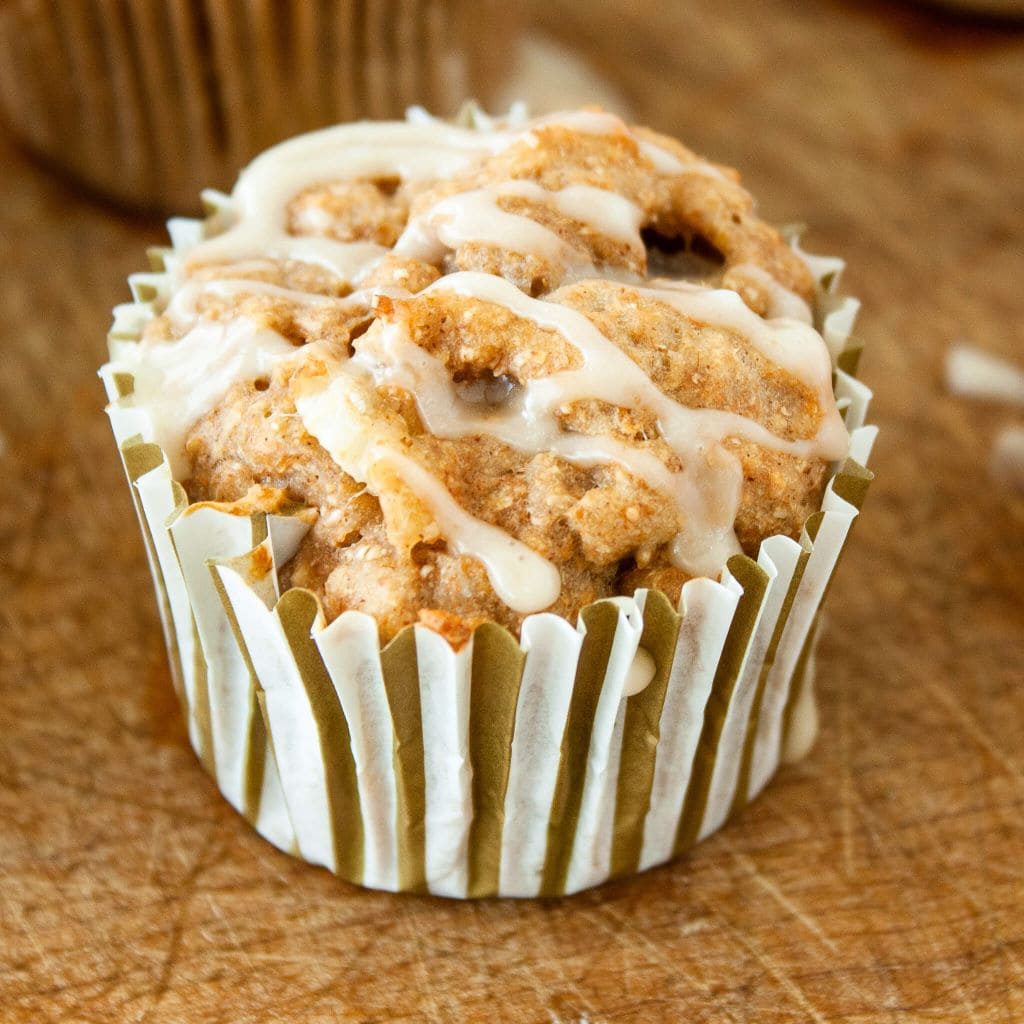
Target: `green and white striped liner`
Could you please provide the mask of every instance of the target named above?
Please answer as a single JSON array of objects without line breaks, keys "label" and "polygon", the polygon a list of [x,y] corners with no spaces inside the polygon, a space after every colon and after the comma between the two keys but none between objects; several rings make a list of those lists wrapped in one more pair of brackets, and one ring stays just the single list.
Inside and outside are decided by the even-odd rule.
[{"label": "green and white striped liner", "polygon": [[[327,624],[315,595],[298,589],[280,593],[276,569],[293,555],[310,521],[302,508],[275,515],[235,516],[207,503],[190,506],[153,437],[147,411],[133,405],[132,380],[117,364],[166,295],[174,253],[158,253],[156,272],[131,278],[135,302],[116,309],[109,364],[103,369],[111,418],[146,541],[174,678],[195,750],[231,804],[275,845],[366,887],[459,897],[550,896],[573,892],[667,861],[711,833],[762,790],[781,762],[803,755],[813,740],[812,656],[822,601],[870,479],[866,464],[876,429],[862,425],[871,393],[853,377],[857,352],[847,341],[857,303],[833,294],[840,264],[818,258],[818,320],[836,364],[835,388],[852,435],[851,458],[837,471],[798,542],[778,535],[763,542],[756,560],[734,556],[719,581],[698,578],[684,585],[678,607],[653,590],[583,608],[576,626],[550,613],[528,617],[518,640],[496,624],[483,624],[460,651],[424,626],[408,627],[381,650],[375,620],[352,611]],[[638,693],[626,681],[641,649],[654,665],[653,677]],[[180,250],[197,238],[196,222],[178,221],[171,234]]]}]

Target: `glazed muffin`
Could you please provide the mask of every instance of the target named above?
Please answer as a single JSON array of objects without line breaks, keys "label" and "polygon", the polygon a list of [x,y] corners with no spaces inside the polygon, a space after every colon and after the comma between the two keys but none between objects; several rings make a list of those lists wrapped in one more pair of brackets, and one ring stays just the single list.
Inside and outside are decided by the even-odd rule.
[{"label": "glazed muffin", "polygon": [[[234,211],[181,262],[166,310],[148,325],[138,354],[143,371],[188,357],[186,372],[161,379],[162,399],[188,414],[168,443],[192,501],[242,503],[267,511],[286,501],[315,510],[315,523],[281,578],[318,594],[329,619],[354,608],[375,615],[385,641],[416,620],[455,636],[488,619],[517,630],[526,614],[547,610],[571,619],[593,600],[654,586],[676,601],[687,578],[719,575],[731,554],[752,553],[772,534],[795,536],[821,502],[828,466],[847,454],[848,436],[835,404],[827,346],[811,324],[813,276],[792,248],[758,216],[734,172],[706,163],[677,143],[594,110],[483,132],[432,125],[357,126],[303,139],[267,153],[241,178]],[[202,394],[180,403],[170,395],[199,372],[208,380]],[[360,134],[375,147],[368,160]]]},{"label": "glazed muffin", "polygon": [[[266,695],[259,706],[296,834],[304,813],[287,793],[293,755],[295,698],[272,697],[291,671],[304,680],[320,738],[333,714],[350,723],[352,765],[390,757],[413,698],[416,763],[380,768],[395,787],[385,802],[369,781],[351,781],[351,798],[399,848],[410,842],[424,857],[410,877],[344,867],[336,855],[306,856],[367,884],[469,895],[568,891],[683,850],[763,786],[793,734],[819,602],[863,490],[845,463],[867,396],[839,366],[852,306],[827,294],[837,262],[811,259],[761,219],[735,171],[704,160],[676,141],[594,109],[528,119],[518,114],[496,121],[471,110],[461,125],[416,115],[406,122],[344,125],[291,140],[257,158],[204,222],[171,222],[175,248],[161,256],[163,272],[135,280],[138,303],[119,314],[109,377],[116,431],[127,448],[154,441],[159,454],[125,460],[133,480],[162,461],[174,481],[171,564],[153,546],[160,579],[181,577],[180,606],[195,619],[207,672],[234,656],[240,685]],[[356,749],[363,706],[336,675],[366,660],[359,687],[378,687],[391,727],[369,751]],[[457,665],[472,665],[472,695],[449,709],[462,729],[458,758],[427,735],[448,694],[464,693]],[[600,743],[620,774],[635,771],[626,749],[650,767],[643,790],[591,792]],[[550,761],[540,806],[528,791],[538,767],[516,760],[532,729]],[[473,838],[490,814],[488,882],[473,882]],[[628,704],[639,701],[662,734],[630,740]],[[329,713],[309,689],[312,663],[339,694]],[[449,867],[458,880],[430,867],[431,842],[463,851]],[[664,720],[695,692],[704,692],[704,719]],[[431,831],[430,804],[460,790],[463,803]],[[559,798],[578,802],[569,834],[552,839]],[[667,757],[693,767],[682,792],[673,787]],[[575,722],[572,703],[590,686],[589,712]],[[426,790],[426,804],[400,807],[408,790]],[[611,836],[629,834],[629,848],[616,862]],[[494,772],[500,798],[474,789]],[[599,815],[628,817],[609,834]],[[289,650],[269,650],[281,629]],[[155,509],[139,511],[161,533]]]}]

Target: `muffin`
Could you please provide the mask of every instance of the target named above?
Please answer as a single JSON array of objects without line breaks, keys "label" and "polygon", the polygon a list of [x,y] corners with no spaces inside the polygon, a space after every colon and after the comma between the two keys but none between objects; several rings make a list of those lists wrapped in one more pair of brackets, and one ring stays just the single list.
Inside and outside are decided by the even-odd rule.
[{"label": "muffin", "polygon": [[810,256],[759,217],[736,172],[701,159],[680,143],[597,110],[491,119],[470,107],[457,124],[415,113],[406,122],[354,123],[298,137],[263,154],[244,171],[231,195],[210,194],[206,221],[171,221],[173,248],[157,254],[157,270],[132,278],[135,302],[116,311],[106,378],[112,418],[149,547],[176,682],[196,748],[229,800],[273,843],[365,886],[457,896],[563,894],[665,861],[706,835],[759,792],[782,759],[804,753],[814,736],[810,667],[821,599],[865,491],[872,429],[862,426],[869,392],[852,377],[856,353],[847,341],[857,303],[835,293],[841,262]]},{"label": "muffin", "polygon": [[[117,3],[80,0],[7,0],[0,8],[0,112],[14,133],[31,149],[90,188],[131,206],[164,211],[194,210],[201,187],[228,188],[240,166],[267,147],[291,135],[347,119],[397,117],[413,102],[452,114],[466,93],[486,97],[497,87],[508,66],[519,19],[516,6],[491,0],[175,0],[127,0]],[[478,20],[490,26],[490,32],[475,31]]]}]

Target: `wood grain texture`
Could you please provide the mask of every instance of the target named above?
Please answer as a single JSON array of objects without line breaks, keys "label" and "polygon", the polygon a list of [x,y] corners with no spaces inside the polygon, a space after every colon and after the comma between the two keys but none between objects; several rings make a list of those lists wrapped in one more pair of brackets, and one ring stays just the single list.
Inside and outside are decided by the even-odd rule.
[{"label": "wood grain texture", "polygon": [[7,148],[0,149],[4,193],[0,211],[0,419],[6,449],[0,469],[0,1020],[43,1022],[395,1021],[794,1022],[1016,1024],[1024,1019],[1024,501],[993,486],[984,468],[991,439],[1011,413],[951,399],[940,388],[945,346],[959,336],[1007,358],[1024,354],[1020,249],[1024,231],[1024,36],[868,5],[612,0],[600,5],[549,0],[537,14],[547,28],[577,43],[633,101],[640,118],[741,169],[771,219],[810,223],[809,246],[849,257],[848,288],[865,299],[863,376],[877,389],[878,479],[836,582],[818,668],[823,730],[813,755],[781,776],[730,826],[677,864],[570,899],[541,903],[461,903],[366,893],[272,850],[220,798],[188,748],[165,664],[146,565],[94,380],[111,304],[125,298],[123,279],[163,230],[90,205]]}]

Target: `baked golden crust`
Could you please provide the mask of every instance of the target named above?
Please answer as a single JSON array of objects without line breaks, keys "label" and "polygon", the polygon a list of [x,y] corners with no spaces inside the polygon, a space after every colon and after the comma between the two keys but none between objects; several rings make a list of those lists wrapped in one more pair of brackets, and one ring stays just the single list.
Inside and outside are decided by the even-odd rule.
[{"label": "baked golden crust", "polygon": [[[331,618],[350,609],[375,615],[384,641],[410,623],[421,621],[459,645],[476,622],[489,619],[518,630],[524,616],[500,599],[482,561],[449,545],[421,496],[397,479],[385,487],[350,476],[308,430],[296,405],[310,385],[356,354],[371,357],[392,329],[443,366],[459,402],[498,409],[531,382],[580,369],[584,356],[565,334],[498,302],[430,287],[444,274],[466,270],[502,277],[526,293],[581,315],[680,406],[734,413],[789,443],[814,439],[827,412],[814,388],[772,361],[739,330],[689,316],[644,283],[650,252],[533,194],[513,191],[495,198],[497,209],[540,224],[599,276],[568,272],[574,263],[479,239],[442,247],[435,261],[390,252],[361,280],[344,281],[320,267],[292,259],[202,263],[189,268],[189,280],[231,280],[231,289],[199,294],[192,313],[210,321],[245,318],[302,346],[302,359],[282,362],[266,377],[238,382],[190,431],[186,448],[192,471],[186,487],[193,501],[294,501],[315,511],[315,520],[293,560],[282,569],[282,584],[311,588]],[[803,261],[754,212],[753,201],[732,170],[707,166],[676,141],[637,128],[630,134],[605,134],[546,124],[448,181],[407,183],[392,177],[321,184],[303,191],[287,207],[290,233],[393,247],[412,218],[423,218],[445,198],[510,182],[528,181],[551,193],[581,185],[614,193],[638,207],[647,239],[668,240],[702,256],[706,283],[735,290],[759,317],[770,312],[778,286],[805,300],[813,299],[814,283]],[[400,381],[361,382],[363,411],[352,415],[352,430],[386,430],[391,443],[433,475],[467,514],[510,535],[556,566],[561,580],[560,594],[548,610],[573,620],[580,607],[599,598],[654,586],[676,599],[689,574],[672,562],[671,543],[681,527],[679,510],[656,488],[618,463],[583,466],[553,452],[522,450],[485,432],[440,437],[426,428],[414,393]],[[820,503],[828,463],[736,436],[726,436],[721,449],[742,465],[742,490],[734,525],[739,544],[750,555],[773,533],[794,536]],[[558,426],[566,434],[612,439],[655,458],[672,474],[687,469],[649,409],[578,397],[557,408]],[[173,340],[184,330],[166,313],[147,328],[150,338]],[[653,160],[644,145],[654,145],[682,166],[676,173]],[[317,294],[315,302],[279,289]]]},{"label": "baked golden crust", "polygon": [[324,183],[305,189],[290,202],[288,212],[290,234],[298,236],[328,237],[345,242],[364,241],[390,247],[396,242],[408,218],[410,190],[398,177],[385,176],[376,178]]}]

